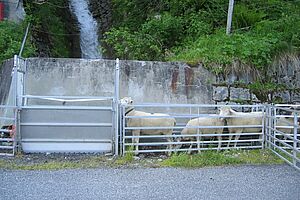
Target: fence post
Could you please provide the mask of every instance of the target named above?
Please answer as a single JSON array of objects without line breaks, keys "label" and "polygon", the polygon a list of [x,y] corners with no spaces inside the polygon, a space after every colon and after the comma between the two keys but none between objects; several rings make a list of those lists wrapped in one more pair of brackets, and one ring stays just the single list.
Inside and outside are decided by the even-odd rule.
[{"label": "fence post", "polygon": [[118,104],[119,98],[119,80],[120,76],[119,65],[119,60],[117,57],[116,61],[115,72],[115,83],[114,100],[115,118],[114,117],[115,123],[115,154],[116,156],[119,155],[119,124],[118,119],[119,121],[119,108]]}]

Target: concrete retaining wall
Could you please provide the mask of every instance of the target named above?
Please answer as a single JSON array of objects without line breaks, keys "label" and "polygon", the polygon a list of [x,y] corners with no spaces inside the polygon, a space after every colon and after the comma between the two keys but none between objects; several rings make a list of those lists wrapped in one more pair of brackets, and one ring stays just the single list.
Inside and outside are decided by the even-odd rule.
[{"label": "concrete retaining wall", "polygon": [[[131,96],[138,103],[144,102],[163,103],[213,103],[212,98],[212,83],[215,83],[215,76],[201,67],[192,68],[183,63],[175,62],[155,62],[133,61],[120,61],[120,97]],[[27,60],[26,87],[26,93],[33,95],[62,95],[97,96],[113,96],[114,86],[114,78],[115,60],[94,60],[72,59],[51,59],[31,58]]]}]

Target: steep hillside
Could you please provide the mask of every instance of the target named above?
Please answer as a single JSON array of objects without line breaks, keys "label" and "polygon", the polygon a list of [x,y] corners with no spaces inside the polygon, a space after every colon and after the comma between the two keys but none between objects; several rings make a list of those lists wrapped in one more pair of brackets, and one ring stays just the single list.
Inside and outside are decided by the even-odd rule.
[{"label": "steep hillside", "polygon": [[37,49],[37,55],[43,57],[80,57],[81,53],[80,50],[79,37],[79,33],[76,19],[71,13],[69,7],[69,0],[56,0],[38,1],[24,0],[24,4],[25,10],[27,16],[27,20],[31,22],[32,26],[31,30],[32,36],[32,42],[36,45]]}]

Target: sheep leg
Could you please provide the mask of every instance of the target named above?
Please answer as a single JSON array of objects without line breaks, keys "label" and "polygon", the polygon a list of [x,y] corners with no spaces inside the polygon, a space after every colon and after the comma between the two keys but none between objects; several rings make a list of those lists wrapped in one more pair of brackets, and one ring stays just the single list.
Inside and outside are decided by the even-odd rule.
[{"label": "sheep leg", "polygon": [[[173,145],[172,144],[168,144],[167,147],[168,150],[172,150],[173,149]],[[173,142],[173,138],[169,138],[166,140],[170,143]],[[172,152],[173,151],[167,151],[168,156],[171,156]]]},{"label": "sheep leg", "polygon": [[218,147],[217,151],[220,151],[221,148],[222,138],[221,136],[217,136],[219,142],[218,143]]},{"label": "sheep leg", "polygon": [[[228,140],[227,148],[228,147],[230,146],[230,142],[232,139],[233,135],[229,135]],[[230,134],[231,134],[231,133],[230,132]]]},{"label": "sheep leg", "polygon": [[198,153],[201,153],[200,146],[201,136],[197,136],[197,145]]},{"label": "sheep leg", "polygon": [[[193,146],[193,144],[190,144],[189,149],[187,153],[190,154],[192,153],[192,150],[191,150]],[[195,140],[191,138],[190,139],[191,142]]]},{"label": "sheep leg", "polygon": [[234,144],[234,148],[238,147],[237,146],[238,141],[240,137],[240,135],[239,134],[235,136],[235,140],[236,140]]},{"label": "sheep leg", "polygon": [[[136,155],[140,154],[138,153],[139,149],[139,145],[138,147],[139,142],[139,138],[133,138],[133,146],[135,146],[135,155]],[[140,134],[140,130],[133,130],[132,133],[133,136],[139,136]]]}]

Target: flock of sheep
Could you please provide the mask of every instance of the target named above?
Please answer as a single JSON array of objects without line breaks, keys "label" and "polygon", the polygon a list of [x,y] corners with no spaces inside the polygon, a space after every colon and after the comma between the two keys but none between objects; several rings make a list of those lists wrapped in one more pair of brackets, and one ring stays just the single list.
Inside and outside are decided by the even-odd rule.
[{"label": "flock of sheep", "polygon": [[[200,150],[200,142],[202,137],[206,137],[205,134],[216,134],[218,139],[218,150],[221,150],[222,140],[222,135],[224,127],[228,127],[229,134],[227,146],[229,148],[231,141],[234,142],[234,146],[236,149],[240,136],[244,133],[261,133],[263,128],[264,118],[264,112],[238,112],[232,109],[228,106],[221,107],[219,110],[219,114],[213,114],[189,120],[181,132],[180,137],[177,137],[176,145],[173,145],[174,143],[172,135],[174,126],[176,125],[176,120],[169,115],[160,113],[150,113],[136,110],[130,105],[134,103],[131,97],[126,97],[120,100],[120,104],[126,105],[125,115],[133,117],[127,119],[127,127],[162,127],[162,129],[146,129],[144,128],[132,130],[133,137],[132,141],[135,147],[135,152],[138,152],[139,148],[139,135],[166,135],[168,143],[167,149],[171,150],[174,148],[179,149],[181,146],[180,142],[184,140],[197,140],[197,149]],[[287,124],[293,124],[293,119],[282,117],[276,120],[278,125],[287,126]],[[281,128],[280,131],[284,132],[288,131],[289,133],[293,129]],[[191,152],[192,145],[190,142],[189,153]],[[234,135],[235,137],[234,141],[231,140]],[[147,118],[143,118],[140,116],[147,116]],[[193,135],[197,135],[197,137],[193,137]]]}]

